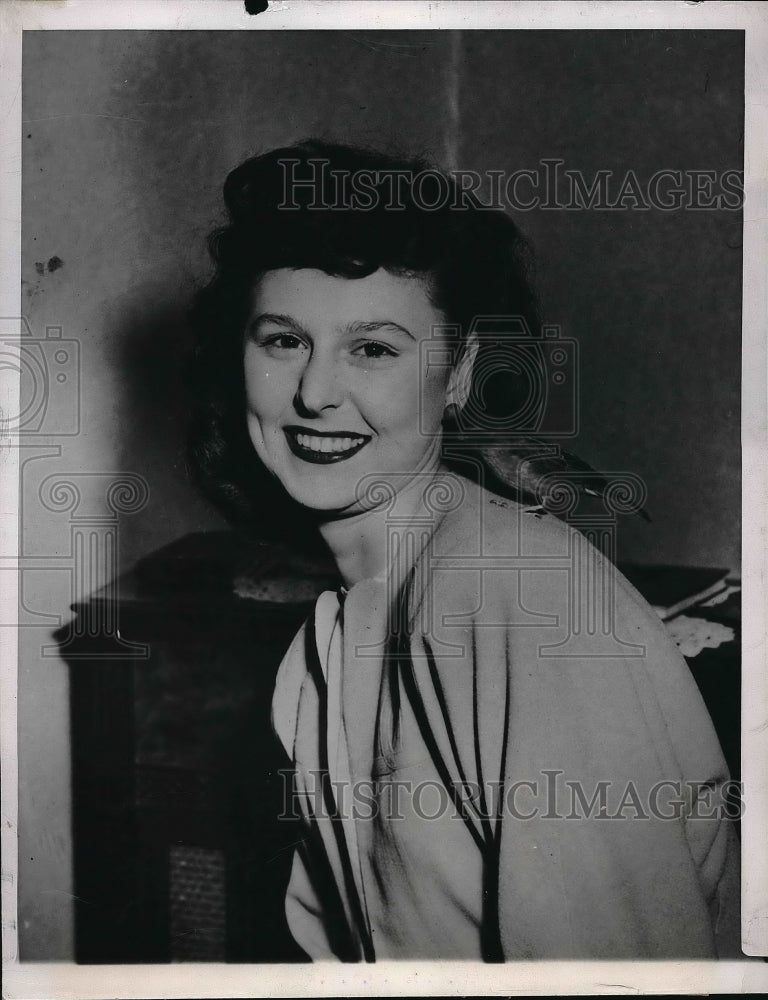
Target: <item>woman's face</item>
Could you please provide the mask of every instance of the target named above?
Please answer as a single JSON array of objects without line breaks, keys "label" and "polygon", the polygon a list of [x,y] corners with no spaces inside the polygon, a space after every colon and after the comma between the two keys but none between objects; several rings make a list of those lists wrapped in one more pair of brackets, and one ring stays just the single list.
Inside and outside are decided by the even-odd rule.
[{"label": "woman's face", "polygon": [[446,365],[427,365],[427,352],[419,346],[430,339],[438,346],[444,334],[435,331],[446,319],[432,304],[422,279],[395,276],[382,269],[360,280],[331,276],[314,269],[280,269],[264,274],[256,284],[244,345],[244,365],[249,435],[261,461],[278,478],[290,496],[304,506],[320,511],[352,512],[360,509],[358,484],[372,475],[391,481],[397,489],[403,474],[435,469],[439,461],[439,438],[450,372]]}]

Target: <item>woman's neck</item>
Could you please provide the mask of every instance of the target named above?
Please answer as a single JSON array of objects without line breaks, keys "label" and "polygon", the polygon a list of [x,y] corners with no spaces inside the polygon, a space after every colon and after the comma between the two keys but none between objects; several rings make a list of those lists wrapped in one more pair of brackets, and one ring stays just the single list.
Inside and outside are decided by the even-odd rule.
[{"label": "woman's neck", "polygon": [[[429,512],[425,504],[426,485],[447,471],[437,463],[434,468],[419,471],[407,484],[397,491],[394,500],[350,516],[327,520],[320,525],[320,532],[334,559],[346,586],[350,587],[362,580],[382,576],[394,569],[388,564],[391,557],[391,535],[393,531],[406,532],[409,521]],[[400,546],[404,554],[403,541],[401,537]]]}]

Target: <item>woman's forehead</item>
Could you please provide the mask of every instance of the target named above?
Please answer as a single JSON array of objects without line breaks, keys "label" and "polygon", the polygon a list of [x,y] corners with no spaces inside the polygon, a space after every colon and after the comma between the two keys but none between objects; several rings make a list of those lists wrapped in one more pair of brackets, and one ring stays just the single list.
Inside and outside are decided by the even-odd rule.
[{"label": "woman's forehead", "polygon": [[265,272],[255,283],[252,302],[252,321],[264,316],[291,317],[298,325],[319,329],[342,329],[354,324],[392,322],[403,327],[419,339],[430,334],[433,328],[445,324],[443,314],[432,304],[428,280],[420,276],[395,275],[381,268],[366,277],[352,278],[330,275],[318,269],[307,268],[295,269],[284,268]]}]

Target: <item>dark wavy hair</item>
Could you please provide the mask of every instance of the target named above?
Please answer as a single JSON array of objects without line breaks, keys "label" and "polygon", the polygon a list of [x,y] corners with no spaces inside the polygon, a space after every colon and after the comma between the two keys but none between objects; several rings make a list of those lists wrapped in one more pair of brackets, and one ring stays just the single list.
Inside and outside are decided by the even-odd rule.
[{"label": "dark wavy hair", "polygon": [[[311,268],[354,280],[382,268],[395,275],[424,276],[433,303],[465,339],[476,316],[519,316],[535,336],[541,323],[531,281],[532,255],[530,246],[510,218],[500,211],[486,209],[450,177],[419,158],[401,158],[340,144],[309,140],[248,159],[229,174],[223,187],[228,223],[210,234],[208,246],[216,270],[208,284],[198,292],[190,315],[194,341],[190,378],[192,407],[188,459],[195,482],[231,522],[268,536],[277,512],[283,532],[290,517],[300,531],[301,515],[258,458],[247,433],[243,362],[243,341],[254,285],[260,274],[279,268]],[[482,388],[482,406],[502,413],[510,404],[510,387],[501,379]],[[480,367],[481,351],[493,349],[491,341],[481,343],[475,367]]]}]

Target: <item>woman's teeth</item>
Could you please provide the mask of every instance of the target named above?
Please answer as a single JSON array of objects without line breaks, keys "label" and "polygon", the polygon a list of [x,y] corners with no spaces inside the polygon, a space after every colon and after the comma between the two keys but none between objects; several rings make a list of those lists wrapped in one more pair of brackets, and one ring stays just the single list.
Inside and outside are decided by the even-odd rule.
[{"label": "woman's teeth", "polygon": [[357,447],[364,442],[365,438],[361,437],[320,437],[302,434],[296,434],[297,443],[302,447],[312,451],[327,453],[342,453]]}]

